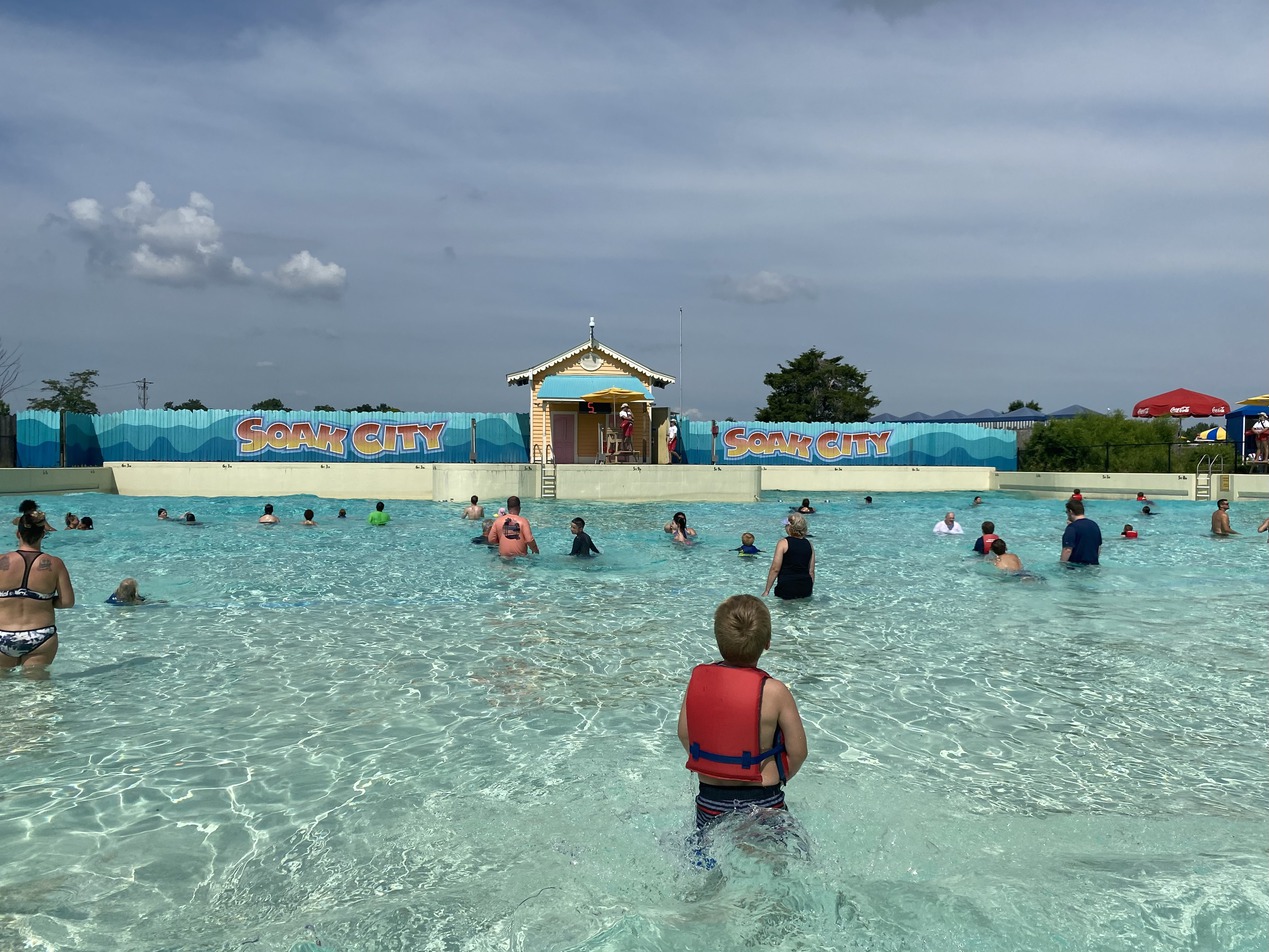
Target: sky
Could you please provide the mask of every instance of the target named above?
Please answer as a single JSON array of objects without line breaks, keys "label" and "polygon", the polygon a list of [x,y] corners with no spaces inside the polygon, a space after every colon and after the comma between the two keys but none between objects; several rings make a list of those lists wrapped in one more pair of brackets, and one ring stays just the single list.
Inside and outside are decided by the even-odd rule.
[{"label": "sky", "polygon": [[1269,391],[1269,7],[1260,0],[1039,4],[858,0],[595,3],[485,0],[339,3],[328,0],[0,3],[0,348],[20,357],[20,376],[6,398],[16,410],[41,393],[41,381],[95,368],[102,412],[140,407],[140,380],[150,407],[195,398],[212,407],[241,408],[274,396],[295,409],[385,402],[409,411],[526,412],[530,394],[505,378],[585,342],[593,315],[597,340],[680,382],[656,393],[657,401],[702,418],[750,420],[769,394],[762,377],[813,346],[864,370],[881,413],[1003,410],[1011,400],[1129,411],[1137,399],[1182,386],[1233,401]]}]

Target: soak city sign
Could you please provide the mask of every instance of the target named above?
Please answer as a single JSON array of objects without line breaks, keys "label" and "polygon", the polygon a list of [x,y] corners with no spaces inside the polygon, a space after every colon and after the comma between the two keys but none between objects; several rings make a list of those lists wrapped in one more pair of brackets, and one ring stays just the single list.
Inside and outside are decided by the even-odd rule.
[{"label": "soak city sign", "polygon": [[241,418],[235,429],[240,458],[248,458],[268,452],[297,453],[313,451],[335,458],[347,459],[350,453],[357,458],[374,459],[387,455],[439,452],[442,448],[442,435],[447,425],[446,421],[423,423],[386,423],[368,420],[350,428],[328,423],[309,421],[264,423],[261,416]]},{"label": "soak city sign", "polygon": [[806,434],[792,431],[758,429],[745,426],[734,426],[723,431],[721,436],[725,459],[729,461],[773,459],[779,457],[788,457],[807,462],[834,462],[850,458],[881,458],[890,455],[889,444],[892,430],[855,432],[827,429],[815,434]]}]

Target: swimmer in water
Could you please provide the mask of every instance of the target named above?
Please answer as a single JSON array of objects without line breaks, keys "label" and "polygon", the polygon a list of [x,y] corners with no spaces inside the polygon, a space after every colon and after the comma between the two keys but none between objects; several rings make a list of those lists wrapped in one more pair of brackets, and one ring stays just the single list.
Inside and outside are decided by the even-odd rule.
[{"label": "swimmer in water", "polygon": [[106,604],[117,605],[135,605],[144,603],[147,599],[139,594],[137,580],[133,578],[126,578],[121,581],[113,594],[106,599]]},{"label": "swimmer in water", "polygon": [[804,498],[799,507],[791,507],[791,511],[795,511],[804,514],[810,514],[815,512],[816,510],[811,506],[809,498]]},{"label": "swimmer in water", "polygon": [[1021,561],[1016,555],[1007,552],[1007,547],[1004,540],[998,537],[990,543],[990,551],[994,558],[994,566],[999,570],[1018,573],[1024,570]]},{"label": "swimmer in water", "polygon": [[758,549],[755,544],[755,537],[752,533],[746,532],[741,535],[741,544],[735,551],[744,556],[760,554],[762,550]]},{"label": "swimmer in water", "polygon": [[687,525],[685,514],[681,512],[677,512],[674,516],[671,525],[672,541],[688,545],[692,544],[692,540],[696,535],[696,531]]},{"label": "swimmer in water", "polygon": [[0,554],[0,669],[44,667],[52,663],[59,647],[54,609],[74,607],[74,591],[66,566],[60,558],[41,551],[42,542],[49,528],[39,509],[31,509],[20,516],[17,533],[18,546],[13,552]]}]

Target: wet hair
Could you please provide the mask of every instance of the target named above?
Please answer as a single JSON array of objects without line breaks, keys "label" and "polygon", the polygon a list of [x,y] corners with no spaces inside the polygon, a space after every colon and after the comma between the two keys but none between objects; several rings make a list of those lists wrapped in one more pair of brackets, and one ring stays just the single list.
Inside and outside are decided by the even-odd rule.
[{"label": "wet hair", "polygon": [[265,504],[264,508],[264,512],[266,515],[273,514],[274,508],[272,504]]},{"label": "wet hair", "polygon": [[682,530],[687,529],[687,524],[685,514],[681,512],[676,512],[673,517],[672,522]]},{"label": "wet hair", "polygon": [[1150,506],[1147,505],[1142,507],[1142,513],[1149,515],[1153,514],[1151,510]]},{"label": "wet hair", "polygon": [[1006,553],[1007,547],[1005,542],[1002,538],[998,538],[992,541],[990,548],[991,553],[997,555],[1002,555]]},{"label": "wet hair", "polygon": [[21,541],[29,545],[38,545],[47,532],[47,522],[42,518],[35,518],[31,512],[24,512],[18,522],[17,533]]},{"label": "wet hair", "polygon": [[160,507],[157,511],[157,516],[161,517],[167,514],[167,509]]},{"label": "wet hair", "polygon": [[311,509],[306,509],[304,512],[304,519],[308,521],[312,520],[314,516],[314,511]]},{"label": "wet hair", "polygon": [[579,517],[576,517],[571,520],[572,524],[576,526],[579,530],[584,529],[585,523],[583,518]]},{"label": "wet hair", "polygon": [[801,515],[797,513],[793,513],[788,517],[787,524],[787,528],[790,535],[800,538],[805,537],[807,529],[807,524],[805,518]]},{"label": "wet hair", "polygon": [[989,534],[994,533],[995,529],[994,521],[987,520],[982,523],[982,534]]},{"label": "wet hair", "polygon": [[471,504],[475,506],[478,502],[478,496],[476,495],[472,495],[471,498]]},{"label": "wet hair", "polygon": [[383,501],[378,501],[375,507],[376,511],[383,511],[385,507]]},{"label": "wet hair", "polygon": [[119,584],[114,594],[117,601],[124,602],[134,602],[140,600],[138,593],[138,584],[136,579],[132,578],[125,578]]},{"label": "wet hair", "polygon": [[1084,506],[1081,500],[1071,499],[1065,505],[1066,511],[1073,515],[1078,516],[1084,515]]},{"label": "wet hair", "polygon": [[520,497],[513,495],[508,497],[506,507],[509,513],[518,514],[521,507],[521,502]]},{"label": "wet hair", "polygon": [[809,498],[803,498],[801,505],[803,507],[810,507],[810,502]]},{"label": "wet hair", "polygon": [[486,536],[494,524],[494,519],[490,518],[486,518],[482,520],[482,534]]},{"label": "wet hair", "polygon": [[741,538],[742,544],[749,545],[754,544],[755,538],[753,534],[749,532],[743,532]]},{"label": "wet hair", "polygon": [[346,518],[346,509],[340,508],[338,512],[337,518]]},{"label": "wet hair", "polygon": [[193,523],[197,521],[194,513],[190,512],[186,512],[184,515],[184,520],[188,523]]},{"label": "wet hair", "polygon": [[865,498],[865,503],[867,503],[871,504],[873,500],[871,496],[869,496],[871,495],[863,497]]},{"label": "wet hair", "polygon": [[1134,531],[1132,524],[1125,524],[1123,530],[1124,534],[1129,531]]},{"label": "wet hair", "polygon": [[83,530],[92,530],[94,527],[92,516],[85,516],[80,519],[79,528]]},{"label": "wet hair", "polygon": [[717,644],[722,658],[729,663],[748,666],[755,665],[763,651],[769,646],[771,634],[771,617],[767,606],[758,598],[752,595],[744,594],[729,597],[720,604],[714,614],[714,631]]},{"label": "wet hair", "polygon": [[73,527],[80,519],[72,512],[67,512],[65,515],[65,524],[67,528]]},{"label": "wet hair", "polygon": [[38,511],[39,507],[35,500],[27,499],[20,502],[18,506],[18,512],[21,514],[25,514]]}]

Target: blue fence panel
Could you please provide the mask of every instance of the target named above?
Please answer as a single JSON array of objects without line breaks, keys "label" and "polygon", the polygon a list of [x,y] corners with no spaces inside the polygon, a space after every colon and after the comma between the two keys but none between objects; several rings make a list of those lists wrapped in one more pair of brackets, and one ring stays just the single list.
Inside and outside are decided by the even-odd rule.
[{"label": "blue fence panel", "polygon": [[1003,471],[1016,471],[1016,433],[1011,430],[986,428],[970,424],[912,423],[863,423],[838,424],[719,422],[717,438],[711,433],[711,421],[687,420],[685,446],[689,463],[709,464],[715,457],[719,465],[850,465],[965,466],[988,467]]},{"label": "blue fence panel", "polygon": [[227,462],[245,460],[300,462],[362,461],[407,462],[469,462],[472,456],[472,420],[475,424],[476,457],[479,462],[527,462],[528,414],[398,413],[354,413],[338,411],[162,410],[128,410],[95,418],[100,454],[109,461],[196,461]]},{"label": "blue fence panel", "polygon": [[60,466],[60,416],[56,411],[27,410],[16,413],[16,466],[27,468],[55,468]]},{"label": "blue fence panel", "polygon": [[65,465],[69,467],[84,466],[100,467],[104,461],[97,434],[97,416],[89,414],[67,413],[65,417]]}]

